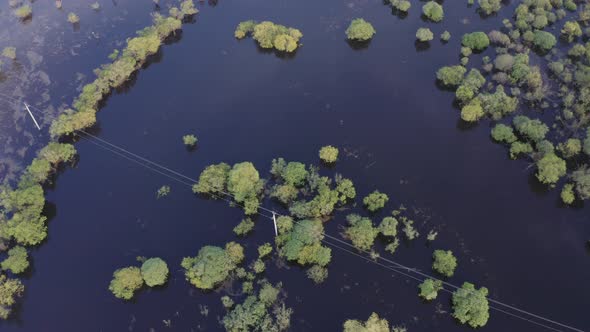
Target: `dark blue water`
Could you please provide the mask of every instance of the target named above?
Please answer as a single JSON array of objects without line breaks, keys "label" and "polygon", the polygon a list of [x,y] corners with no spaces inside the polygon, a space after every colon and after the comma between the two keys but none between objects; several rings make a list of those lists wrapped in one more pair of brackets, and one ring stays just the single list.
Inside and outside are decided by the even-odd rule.
[{"label": "dark blue water", "polygon": [[[589,303],[590,258],[584,246],[590,230],[587,208],[570,209],[560,206],[558,192],[538,188],[525,161],[509,161],[504,147],[490,143],[488,122],[466,129],[458,122],[458,111],[452,106],[453,94],[437,89],[434,74],[439,66],[458,63],[460,37],[463,32],[499,28],[502,16],[483,20],[462,2],[445,2],[446,17],[442,25],[422,22],[417,2],[405,20],[391,14],[391,10],[379,1],[223,1],[214,6],[203,4],[195,23],[186,25],[179,42],[164,47],[156,62],[140,72],[131,89],[111,96],[99,116],[99,136],[195,178],[209,163],[251,161],[266,175],[273,157],[316,164],[318,148],[331,143],[346,151],[334,169],[321,169],[324,174],[340,173],[354,180],[360,198],[377,188],[392,197],[385,211],[373,217],[376,222],[401,203],[415,210],[420,239],[403,244],[391,258],[429,273],[432,249],[451,249],[459,256],[459,267],[451,282],[458,285],[467,280],[489,288],[491,297],[585,330],[590,328],[586,313]],[[49,240],[33,253],[33,271],[26,282],[27,292],[16,320],[0,325],[3,331],[80,331],[165,330],[164,320],[171,320],[172,331],[219,330],[218,317],[224,314],[219,298],[223,293],[201,293],[186,282],[179,265],[183,256],[194,256],[202,245],[221,245],[236,238],[231,229],[244,217],[241,211],[222,202],[205,200],[191,194],[190,189],[107,152],[86,140],[76,144],[81,158],[73,170],[65,170],[47,196],[56,212],[49,224]],[[417,283],[335,248],[327,282],[316,287],[298,267],[283,268],[268,263],[266,275],[272,282],[282,281],[288,295],[287,304],[295,309],[292,325],[294,331],[320,330],[337,331],[348,318],[366,320],[372,311],[389,320],[392,325],[404,324],[412,331],[445,331],[468,330],[450,318],[450,297],[444,295],[427,305],[417,297]],[[114,269],[135,264],[135,256],[160,256],[170,264],[172,277],[165,289],[143,290],[130,304],[115,299],[107,289]],[[239,42],[232,37],[236,23],[248,19],[269,20],[301,29],[303,46],[290,59],[259,51],[251,38]],[[351,18],[362,17],[373,23],[378,33],[367,48],[355,51],[345,40],[344,32]],[[491,319],[483,331],[543,331],[538,327],[491,310]],[[454,35],[449,44],[432,41],[426,51],[414,45],[414,33],[419,26],[429,26],[437,36],[446,29]],[[246,241],[250,261],[258,244],[272,241],[273,230],[267,219],[258,218],[255,234]],[[182,144],[181,135],[194,132],[199,138],[198,149],[190,153]],[[325,225],[328,234],[338,235],[346,211]],[[170,196],[156,201],[156,190],[165,183],[173,187]],[[425,234],[436,228],[440,236],[431,244],[426,246]],[[200,314],[200,305],[210,308],[207,316]]]}]

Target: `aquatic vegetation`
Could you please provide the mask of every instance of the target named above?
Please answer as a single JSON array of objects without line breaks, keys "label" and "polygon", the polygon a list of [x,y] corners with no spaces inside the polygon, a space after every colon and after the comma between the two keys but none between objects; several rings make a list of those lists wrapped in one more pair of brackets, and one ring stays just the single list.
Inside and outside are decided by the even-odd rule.
[{"label": "aquatic vegetation", "polygon": [[281,287],[280,283],[274,286],[266,281],[262,281],[258,294],[247,296],[243,303],[236,304],[222,319],[222,324],[227,331],[283,331],[288,329],[290,325],[290,321],[293,310],[285,306],[284,299],[279,296]]},{"label": "aquatic vegetation", "polygon": [[185,135],[182,137],[183,141],[184,144],[189,147],[194,147],[196,144],[198,140],[196,136],[191,134],[187,134],[189,135]]},{"label": "aquatic vegetation", "polygon": [[387,202],[389,201],[389,197],[385,194],[376,190],[370,194],[363,199],[363,203],[368,210],[372,212],[374,212],[384,207]]},{"label": "aquatic vegetation", "polygon": [[457,260],[453,254],[450,250],[446,251],[442,250],[434,250],[433,257],[434,261],[432,266],[433,270],[447,277],[452,277],[457,266]]},{"label": "aquatic vegetation", "polygon": [[249,35],[252,35],[253,39],[257,41],[260,47],[268,49],[273,48],[279,51],[282,51],[290,53],[295,51],[299,45],[299,41],[303,36],[300,30],[293,28],[289,28],[269,21],[265,21],[258,23],[252,20],[250,20],[239,23],[233,35],[238,39],[242,39]]},{"label": "aquatic vegetation", "polygon": [[16,59],[16,48],[14,47],[5,47],[2,51],[2,56],[3,56],[9,59],[14,60]]},{"label": "aquatic vegetation", "polygon": [[344,323],[343,328],[344,332],[390,332],[389,322],[385,319],[381,319],[377,313],[372,313],[366,322],[355,320],[348,320]]},{"label": "aquatic vegetation", "polygon": [[490,42],[489,38],[484,32],[478,31],[479,32],[474,32],[463,35],[462,40],[462,45],[476,51],[481,51],[485,49],[489,46]]},{"label": "aquatic vegetation", "polygon": [[24,20],[30,18],[32,15],[32,10],[31,6],[27,4],[28,5],[23,5],[16,9],[14,13],[18,19]]},{"label": "aquatic vegetation", "polygon": [[24,286],[19,279],[13,279],[9,278],[4,274],[0,272],[0,319],[8,319],[12,312],[12,308],[15,304],[18,298],[22,298],[24,291]]},{"label": "aquatic vegetation", "polygon": [[443,20],[444,16],[444,11],[442,5],[434,1],[428,1],[427,3],[423,5],[422,10],[424,16],[434,22],[440,22]]},{"label": "aquatic vegetation", "polygon": [[334,163],[338,160],[339,151],[338,148],[337,148],[333,146],[329,145],[321,148],[319,152],[319,156],[322,161],[329,164]]},{"label": "aquatic vegetation", "polygon": [[75,24],[79,23],[80,19],[79,18],[75,13],[71,12],[68,15],[67,19],[69,23]]},{"label": "aquatic vegetation", "polygon": [[366,41],[371,40],[374,35],[376,31],[372,25],[368,22],[361,18],[357,18],[352,20],[349,26],[345,32],[348,39],[354,41]]},{"label": "aquatic vegetation", "polygon": [[6,271],[10,271],[15,274],[19,274],[27,270],[29,266],[28,254],[26,249],[21,246],[16,246],[8,251],[8,257],[0,263],[2,270]]},{"label": "aquatic vegetation", "polygon": [[148,287],[160,286],[166,283],[168,277],[169,271],[168,267],[165,261],[158,257],[154,257],[144,261],[141,267],[141,274],[143,279],[145,283]]},{"label": "aquatic vegetation", "polygon": [[479,7],[482,13],[486,14],[484,15],[489,15],[493,14],[497,12],[501,9],[502,1],[500,0],[478,0]]},{"label": "aquatic vegetation", "polygon": [[418,286],[420,291],[419,296],[424,299],[428,301],[430,301],[436,299],[438,294],[438,291],[442,289],[442,283],[440,280],[426,279]]},{"label": "aquatic vegetation", "polygon": [[114,296],[121,299],[128,300],[132,299],[136,291],[140,289],[143,285],[144,281],[142,277],[140,268],[136,267],[127,267],[116,270],[113,275],[113,278],[109,286],[109,290],[113,293]]},{"label": "aquatic vegetation", "polygon": [[170,192],[171,190],[169,186],[168,185],[164,185],[158,189],[156,194],[158,199],[167,196]]},{"label": "aquatic vegetation", "polygon": [[193,257],[185,257],[182,261],[181,265],[184,269],[186,278],[191,284],[200,289],[213,289],[226,279],[229,275],[243,259],[243,247],[240,254],[241,245],[233,243],[233,244],[228,243],[225,249],[214,246],[205,246],[200,249],[197,256]]},{"label": "aquatic vegetation", "polygon": [[393,8],[400,11],[401,12],[408,12],[408,11],[411,7],[411,2],[407,0],[390,0],[390,2]]},{"label": "aquatic vegetation", "polygon": [[374,227],[371,219],[355,214],[351,214],[346,217],[349,224],[345,229],[344,235],[349,239],[357,249],[362,250],[367,250],[371,249],[376,238],[379,233],[379,228]]},{"label": "aquatic vegetation", "polygon": [[480,99],[476,98],[471,100],[468,104],[464,105],[461,110],[461,119],[467,122],[476,122],[485,115],[484,109],[482,107]]},{"label": "aquatic vegetation", "polygon": [[502,142],[507,144],[511,144],[518,140],[518,139],[514,133],[514,130],[509,126],[500,123],[495,126],[491,131],[491,135],[494,140],[498,142]]},{"label": "aquatic vegetation", "polygon": [[571,177],[573,181],[575,186],[575,190],[579,198],[583,200],[590,199],[590,168],[586,165],[581,167],[575,171],[571,173]]},{"label": "aquatic vegetation", "polygon": [[432,32],[429,28],[419,28],[416,33],[416,37],[419,41],[426,42],[432,40],[433,40],[434,36]]},{"label": "aquatic vegetation", "polygon": [[477,290],[473,284],[466,282],[453,293],[452,301],[453,305],[453,317],[454,317],[464,324],[468,324],[473,328],[485,326],[489,318],[489,305],[487,297],[488,293],[487,288],[483,287]]}]

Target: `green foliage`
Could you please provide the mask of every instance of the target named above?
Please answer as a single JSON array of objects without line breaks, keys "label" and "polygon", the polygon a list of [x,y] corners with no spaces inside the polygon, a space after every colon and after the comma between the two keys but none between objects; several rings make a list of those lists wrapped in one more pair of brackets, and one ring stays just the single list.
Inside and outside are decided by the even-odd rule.
[{"label": "green foliage", "polygon": [[544,123],[537,119],[531,119],[525,116],[520,115],[513,118],[513,124],[519,134],[534,142],[540,141],[544,139],[549,129]]},{"label": "green foliage", "polygon": [[0,319],[8,319],[12,311],[12,306],[16,303],[17,299],[22,297],[24,292],[24,286],[19,279],[13,279],[7,278],[7,276],[3,274],[0,274]]},{"label": "green foliage", "polygon": [[521,155],[525,154],[526,155],[530,154],[533,152],[533,148],[530,143],[524,142],[516,141],[511,144],[509,152],[510,154],[511,159],[516,159]]},{"label": "green foliage", "polygon": [[500,54],[494,61],[494,65],[497,70],[506,72],[510,72],[513,66],[515,61],[513,56],[509,54]]},{"label": "green foliage", "polygon": [[24,20],[31,17],[32,15],[32,9],[30,5],[23,5],[18,8],[14,12],[17,18]]},{"label": "green foliage", "polygon": [[566,174],[567,169],[565,161],[554,154],[547,154],[537,161],[537,165],[538,171],[536,175],[537,179],[542,183],[547,184],[555,184],[562,177]]},{"label": "green foliage", "polygon": [[517,138],[512,128],[506,125],[500,123],[495,125],[491,132],[491,135],[494,140],[498,142],[502,142],[507,144],[511,144],[517,141]]},{"label": "green foliage", "polygon": [[68,109],[58,116],[58,118],[53,121],[50,127],[50,133],[52,137],[56,138],[65,135],[70,135],[74,133],[79,130],[83,130],[87,128],[92,127],[96,122],[96,115],[94,111],[82,111],[76,112],[70,109]]},{"label": "green foliage", "polygon": [[278,233],[281,234],[281,235],[291,231],[293,227],[293,219],[289,216],[281,216],[277,218],[276,219]]},{"label": "green foliage", "polygon": [[564,25],[561,31],[561,32],[564,37],[568,42],[572,42],[575,38],[582,36],[582,31],[580,26],[578,22],[574,21],[566,21]]},{"label": "green foliage", "polygon": [[411,4],[410,1],[406,0],[390,0],[390,2],[393,8],[402,12],[406,13],[411,8]]},{"label": "green foliage", "polygon": [[434,261],[432,267],[435,271],[447,277],[452,277],[457,266],[457,260],[453,254],[450,250],[446,251],[442,250],[434,250],[433,257]]},{"label": "green foliage", "polygon": [[288,162],[285,166],[281,171],[279,175],[283,180],[287,184],[297,187],[304,185],[307,178],[309,174],[305,167],[304,163],[296,162]]},{"label": "green foliage", "polygon": [[301,220],[294,225],[291,231],[279,235],[277,239],[277,244],[279,247],[279,254],[283,257],[290,261],[295,261],[301,265],[311,265],[316,264],[321,266],[325,266],[331,261],[331,249],[322,246],[321,241],[323,238],[323,226],[320,220],[315,219],[313,220]]},{"label": "green foliage", "polygon": [[278,199],[282,204],[288,205],[293,202],[298,197],[299,191],[295,186],[288,184],[278,185],[273,186],[271,191],[270,196]]},{"label": "green foliage", "polygon": [[366,217],[362,217],[356,214],[351,214],[346,217],[349,225],[345,230],[346,237],[350,239],[355,247],[360,250],[370,250],[379,232],[379,229],[375,227],[370,219]]},{"label": "green foliage", "polygon": [[230,256],[227,251],[222,248],[214,246],[203,246],[196,257],[185,257],[182,261],[181,265],[185,270],[186,279],[194,286],[201,289],[212,289],[221,283],[228,277],[230,272],[236,268],[236,263]]},{"label": "green foliage", "polygon": [[225,247],[225,251],[229,258],[236,266],[243,261],[245,257],[243,248],[239,243],[235,242],[231,242],[227,243]]},{"label": "green foliage", "polygon": [[245,218],[235,227],[234,227],[233,231],[236,235],[240,236],[244,236],[251,232],[253,229],[255,225],[253,221],[249,218]]},{"label": "green foliage", "polygon": [[436,74],[438,80],[439,80],[446,86],[451,87],[460,85],[466,72],[466,68],[462,66],[457,65],[455,66],[446,66],[439,69]]},{"label": "green foliage", "polygon": [[578,139],[574,138],[570,138],[563,143],[558,144],[558,149],[562,154],[565,158],[571,158],[581,153],[582,149],[582,142]]},{"label": "green foliage", "polygon": [[228,296],[222,296],[221,298],[222,306],[223,304],[224,308],[229,309],[233,307],[234,305],[234,301]]},{"label": "green foliage", "polygon": [[198,140],[196,136],[191,134],[187,134],[189,135],[185,135],[182,137],[183,141],[184,144],[189,147],[194,147],[196,144]]},{"label": "green foliage", "polygon": [[379,226],[379,231],[383,236],[387,236],[394,237],[397,235],[397,231],[398,221],[396,218],[389,216],[385,218],[384,217]]},{"label": "green foliage", "polygon": [[484,287],[477,289],[472,283],[465,282],[460,289],[456,290],[453,294],[452,300],[453,306],[453,316],[463,324],[467,323],[473,328],[485,326],[489,318],[489,306],[487,296],[489,291]]},{"label": "green foliage", "polygon": [[451,38],[451,33],[449,31],[445,30],[440,36],[441,40],[445,42],[448,42]]},{"label": "green foliage", "polygon": [[306,272],[307,275],[314,283],[319,284],[323,282],[327,279],[328,275],[328,270],[327,268],[316,265],[310,267]]},{"label": "green foliage", "polygon": [[229,172],[231,168],[228,164],[224,163],[220,163],[213,165],[207,166],[200,174],[198,183],[193,186],[192,190],[196,193],[205,194],[219,194],[225,191],[228,179]]},{"label": "green foliage", "polygon": [[54,166],[55,168],[58,164],[72,161],[76,153],[74,146],[70,144],[59,143],[55,142],[51,142],[39,152],[39,158],[46,160]]},{"label": "green foliage", "polygon": [[75,24],[79,23],[80,19],[75,13],[71,12],[68,15],[67,19],[69,23]]},{"label": "green foliage", "polygon": [[6,271],[10,270],[13,274],[19,274],[25,271],[29,267],[28,254],[26,249],[20,246],[16,246],[8,251],[8,257],[0,263],[2,269]]},{"label": "green foliage", "polygon": [[440,280],[426,279],[418,286],[420,290],[419,296],[428,301],[430,301],[436,299],[439,290],[443,289],[442,283]]},{"label": "green foliage", "polygon": [[340,177],[336,177],[336,183],[337,185],[335,190],[339,195],[339,200],[341,204],[343,204],[350,200],[354,199],[356,196],[356,191],[353,182],[349,179],[344,179]]},{"label": "green foliage", "polygon": [[590,168],[584,166],[573,172],[571,176],[574,183],[575,183],[575,187],[578,197],[584,200],[586,199],[590,199]]},{"label": "green foliage", "polygon": [[538,30],[534,32],[533,40],[533,44],[543,50],[548,50],[552,49],[555,45],[557,41],[556,37],[552,34],[548,32],[542,30]]},{"label": "green foliage", "polygon": [[482,12],[486,15],[490,15],[495,13],[499,11],[501,8],[501,0],[478,0],[481,12]]},{"label": "green foliage", "polygon": [[560,196],[563,202],[564,203],[569,205],[573,203],[575,200],[574,185],[570,183],[566,184],[565,184],[561,192]]},{"label": "green foliage", "polygon": [[165,284],[167,280],[169,274],[169,270],[167,265],[165,261],[158,257],[154,257],[144,261],[141,267],[141,275],[147,286],[151,287],[158,286]]},{"label": "green foliage", "polygon": [[374,212],[384,207],[387,202],[389,201],[389,197],[385,194],[376,190],[364,198],[363,199],[363,203],[368,210],[372,212]]},{"label": "green foliage", "polygon": [[361,18],[357,18],[353,20],[352,19],[351,23],[345,32],[349,40],[364,41],[371,40],[376,31],[370,23]]},{"label": "green foliage", "polygon": [[158,199],[167,196],[170,192],[171,190],[169,186],[168,185],[164,185],[158,189],[156,195]]},{"label": "green foliage", "polygon": [[180,3],[180,9],[181,13],[185,16],[190,16],[195,14],[199,12],[195,7],[193,0],[185,0]]},{"label": "green foliage", "polygon": [[258,172],[252,163],[248,162],[243,162],[234,165],[232,169],[229,172],[228,177],[227,188],[234,198],[239,203],[243,203],[245,212],[247,215],[254,214],[257,212],[259,204],[259,195],[261,194],[263,187],[263,182],[260,178]]},{"label": "green foliage", "polygon": [[3,56],[12,60],[15,60],[16,58],[16,48],[14,47],[5,47],[2,51],[2,56]]},{"label": "green foliage", "polygon": [[259,258],[262,258],[261,259],[269,255],[272,251],[272,245],[269,243],[264,243],[264,244],[258,247],[258,250]]},{"label": "green foliage", "polygon": [[234,35],[237,39],[241,39],[254,32],[254,27],[256,26],[257,22],[253,20],[247,20],[249,21],[244,21],[239,23],[234,33]]},{"label": "green foliage", "polygon": [[443,20],[444,16],[444,11],[442,6],[436,2],[434,1],[430,1],[423,5],[422,10],[423,14],[429,19],[434,22],[440,22]]},{"label": "green foliage", "polygon": [[429,28],[419,28],[416,33],[416,38],[420,41],[425,42],[433,40],[434,36],[432,32]]},{"label": "green foliage", "polygon": [[311,200],[306,202],[302,201],[295,202],[290,208],[290,213],[299,218],[319,218],[329,216],[333,211],[335,206],[340,200],[341,195],[335,190],[331,190],[327,183],[322,183],[317,190],[317,195]]},{"label": "green foliage", "polygon": [[96,11],[100,10],[100,4],[97,2],[95,2],[90,5],[91,9],[95,10]]},{"label": "green foliage", "polygon": [[515,111],[518,105],[518,99],[515,97],[511,97],[506,94],[502,85],[498,85],[494,93],[493,94],[483,93],[478,95],[478,97],[481,102],[482,107],[485,112],[490,115],[495,119],[498,119],[505,115],[506,115]]},{"label": "green foliage", "polygon": [[462,45],[476,51],[481,51],[485,49],[489,46],[490,42],[489,37],[483,32],[480,31],[464,34],[462,38]]},{"label": "green foliage", "polygon": [[266,268],[265,263],[260,259],[258,259],[253,263],[252,268],[255,273],[260,274],[264,272]]},{"label": "green foliage", "polygon": [[388,321],[385,319],[381,319],[377,313],[372,313],[368,320],[366,322],[362,322],[357,320],[348,320],[344,323],[343,328],[343,332],[389,332],[390,330]]},{"label": "green foliage", "polygon": [[139,290],[142,286],[144,282],[141,274],[141,270],[137,267],[127,267],[116,270],[113,275],[113,278],[109,286],[109,290],[118,298],[126,300],[130,300],[134,295],[135,291]]},{"label": "green foliage", "polygon": [[583,150],[586,155],[590,156],[590,128],[587,129],[586,137],[583,142]]},{"label": "green foliage", "polygon": [[468,104],[462,107],[461,112],[461,120],[468,122],[477,122],[481,117],[485,115],[484,111],[482,107],[480,99],[475,98],[471,100]]},{"label": "green foliage", "polygon": [[332,163],[336,162],[338,158],[339,152],[338,148],[337,148],[330,145],[329,146],[325,146],[321,148],[319,152],[319,156],[322,161],[326,163]]}]

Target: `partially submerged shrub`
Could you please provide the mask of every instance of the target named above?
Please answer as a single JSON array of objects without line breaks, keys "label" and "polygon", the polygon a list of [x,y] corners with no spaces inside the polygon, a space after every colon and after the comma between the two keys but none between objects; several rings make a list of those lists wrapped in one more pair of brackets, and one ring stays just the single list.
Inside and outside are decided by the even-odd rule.
[{"label": "partially submerged shrub", "polygon": [[349,40],[360,41],[366,41],[371,39],[376,32],[376,31],[370,23],[361,18],[357,18],[351,21],[349,26],[345,32]]}]

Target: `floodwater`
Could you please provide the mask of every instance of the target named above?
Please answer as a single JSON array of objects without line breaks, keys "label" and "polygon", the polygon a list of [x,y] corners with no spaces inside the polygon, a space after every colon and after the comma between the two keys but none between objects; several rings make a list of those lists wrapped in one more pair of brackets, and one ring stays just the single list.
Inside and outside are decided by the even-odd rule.
[{"label": "floodwater", "polygon": [[[392,198],[384,211],[372,216],[376,222],[402,203],[413,212],[421,237],[400,247],[394,256],[385,256],[430,274],[432,249],[452,249],[459,258],[459,267],[450,282],[459,285],[465,280],[488,287],[493,298],[584,330],[590,329],[587,309],[590,304],[590,257],[585,245],[590,229],[588,207],[564,208],[559,202],[558,190],[548,191],[537,184],[526,161],[509,161],[505,148],[490,142],[488,121],[466,129],[453,106],[453,94],[437,88],[434,73],[438,67],[459,62],[460,37],[464,32],[500,28],[502,16],[511,13],[516,1],[494,18],[483,19],[463,1],[445,1],[445,20],[438,25],[422,21],[417,1],[406,18],[397,17],[381,1],[245,1],[225,0],[200,4],[195,23],[186,24],[178,41],[166,46],[124,91],[113,94],[99,114],[98,136],[196,179],[203,168],[212,163],[250,161],[266,176],[275,157],[315,164],[319,147],[332,143],[347,151],[333,169],[321,168],[324,175],[339,173],[354,180],[360,198],[378,188]],[[217,292],[204,293],[187,284],[179,265],[182,257],[195,255],[203,245],[219,245],[237,239],[231,230],[243,217],[242,211],[222,201],[205,200],[193,195],[189,188],[128,161],[83,139],[76,146],[81,157],[73,169],[66,169],[48,192],[50,219],[48,241],[33,251],[33,270],[25,277],[26,295],[13,320],[1,323],[1,331],[165,331],[217,331],[224,312]],[[450,316],[450,297],[443,293],[432,303],[424,303],[417,295],[417,282],[335,248],[327,282],[316,287],[301,268],[268,263],[266,277],[273,282],[281,281],[288,296],[286,303],[293,308],[292,331],[337,331],[347,318],[366,320],[372,312],[412,331],[468,331]],[[125,303],[113,297],[107,289],[114,269],[136,264],[135,256],[161,256],[171,266],[171,278],[164,288],[141,291],[132,302]],[[269,20],[301,29],[303,46],[291,58],[261,51],[251,39],[235,40],[232,33],[238,22],[248,19]],[[352,48],[343,37],[349,20],[361,16],[373,24],[378,32],[367,48]],[[541,327],[493,310],[484,331],[545,331]],[[244,241],[250,261],[259,244],[272,241],[274,231],[266,218],[258,218],[255,233]],[[75,57],[80,70],[88,73],[105,60],[116,37],[108,45]],[[435,39],[428,48],[414,44],[416,28],[429,25],[436,36],[448,29],[454,36],[447,45]],[[150,3],[133,15],[130,3],[128,35],[149,22]],[[189,152],[182,144],[181,135],[194,132],[199,138],[198,149]],[[327,234],[339,235],[346,210],[325,225]],[[156,190],[166,183],[173,188],[169,196],[156,200]],[[431,228],[440,232],[434,243],[426,244],[425,235]],[[77,95],[72,89],[67,100],[49,100],[55,108]],[[54,76],[69,79],[50,63]],[[32,132],[24,117],[19,123]],[[264,206],[280,209],[267,199]],[[56,94],[66,94],[67,83]]]}]

